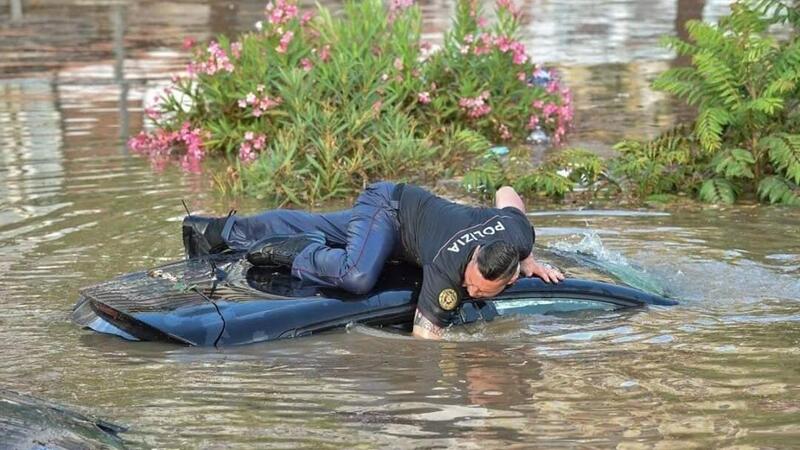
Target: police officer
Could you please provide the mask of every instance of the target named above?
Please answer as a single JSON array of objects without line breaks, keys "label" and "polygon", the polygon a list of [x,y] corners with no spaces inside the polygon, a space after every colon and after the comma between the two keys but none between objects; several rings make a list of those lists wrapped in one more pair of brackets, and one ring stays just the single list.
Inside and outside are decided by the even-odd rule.
[{"label": "police officer", "polygon": [[365,293],[373,289],[386,260],[402,258],[423,268],[423,282],[414,319],[414,336],[438,339],[452,320],[463,297],[484,298],[495,296],[521,276],[537,276],[548,282],[559,282],[564,276],[557,270],[540,264],[531,256],[536,233],[526,217],[522,200],[510,186],[497,190],[494,208],[465,206],[444,200],[417,186],[382,182],[369,185],[349,210],[319,214],[290,210],[275,210],[249,217],[228,216],[222,219],[187,215],[183,224],[184,245],[189,257],[231,249],[247,251],[247,259],[255,265],[279,265],[288,267],[295,277],[320,285],[339,288],[355,293]]}]

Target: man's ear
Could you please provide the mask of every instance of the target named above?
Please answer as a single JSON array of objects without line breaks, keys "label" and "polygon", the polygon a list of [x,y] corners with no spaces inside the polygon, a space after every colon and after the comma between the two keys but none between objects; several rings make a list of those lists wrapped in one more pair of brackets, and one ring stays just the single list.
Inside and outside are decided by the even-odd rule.
[{"label": "man's ear", "polygon": [[478,245],[474,250],[472,253],[472,255],[471,260],[477,263],[477,258],[482,246],[480,245]]}]

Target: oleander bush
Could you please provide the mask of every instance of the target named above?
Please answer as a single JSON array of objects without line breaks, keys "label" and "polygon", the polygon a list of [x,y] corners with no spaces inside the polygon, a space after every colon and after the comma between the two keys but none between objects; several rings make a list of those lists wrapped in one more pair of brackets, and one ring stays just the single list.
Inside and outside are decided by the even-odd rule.
[{"label": "oleander bush", "polygon": [[649,141],[625,140],[615,147],[622,155],[612,163],[612,171],[626,179],[626,184],[641,197],[681,192],[695,192],[701,200],[714,203],[732,203],[742,195],[757,195],[761,200],[776,203],[800,205],[800,47],[798,2],[760,0],[734,2],[730,15],[723,17],[716,26],[693,20],[687,24],[689,42],[671,37],[664,42],[680,54],[691,56],[692,66],[668,69],[654,81],[654,88],[672,94],[698,109],[693,124],[679,126]]},{"label": "oleander bush", "polygon": [[534,65],[517,36],[520,13],[509,0],[496,1],[496,23],[488,24],[475,0],[459,0],[455,20],[438,49],[420,39],[421,13],[412,0],[392,0],[387,7],[379,0],[347,1],[341,14],[334,17],[324,6],[304,13],[292,1],[276,0],[266,5],[266,19],[256,24],[256,29],[232,39],[222,36],[206,45],[192,45],[194,57],[184,76],[176,77],[154,107],[145,110],[154,128],[131,139],[128,145],[158,163],[179,159],[185,168],[200,171],[200,163],[208,154],[228,158],[229,168],[212,175],[219,187],[237,193],[246,193],[283,203],[305,204],[349,195],[371,180],[384,178],[426,181],[459,174],[495,142],[520,142],[533,130],[547,133],[557,141],[562,140],[572,120],[571,96],[552,71]]}]

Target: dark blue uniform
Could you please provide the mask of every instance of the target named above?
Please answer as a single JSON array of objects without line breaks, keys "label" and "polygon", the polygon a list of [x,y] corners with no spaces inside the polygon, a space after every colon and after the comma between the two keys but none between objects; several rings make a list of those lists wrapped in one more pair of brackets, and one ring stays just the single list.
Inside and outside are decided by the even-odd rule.
[{"label": "dark blue uniform", "polygon": [[457,204],[438,197],[421,188],[409,185],[403,189],[399,212],[402,246],[405,257],[423,268],[423,283],[418,302],[418,308],[426,318],[438,326],[448,325],[460,300],[467,295],[462,285],[465,268],[477,246],[500,240],[510,243],[518,250],[520,261],[530,255],[534,241],[532,227],[523,212],[514,207],[498,208],[475,207]]},{"label": "dark blue uniform", "polygon": [[372,289],[386,260],[402,257],[423,267],[424,277],[418,307],[428,319],[440,326],[445,326],[450,322],[453,310],[465,293],[462,286],[464,269],[475,247],[497,240],[505,240],[518,248],[522,260],[531,253],[534,238],[530,224],[524,214],[515,208],[479,208],[456,204],[440,198],[417,186],[383,182],[370,185],[358,198],[350,210],[319,214],[292,210],[275,210],[251,217],[233,217],[223,231],[223,237],[231,248],[245,250],[260,239],[273,234],[324,233],[326,244],[311,244],[299,253],[293,262],[291,271],[295,277],[321,285],[341,288],[354,293],[365,293]]}]

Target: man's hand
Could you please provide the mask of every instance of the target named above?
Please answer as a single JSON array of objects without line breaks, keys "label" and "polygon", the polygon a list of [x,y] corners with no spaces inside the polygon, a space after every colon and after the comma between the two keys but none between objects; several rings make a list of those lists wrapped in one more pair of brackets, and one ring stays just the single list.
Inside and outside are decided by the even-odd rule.
[{"label": "man's hand", "polygon": [[540,278],[544,281],[550,283],[557,283],[564,279],[564,276],[558,269],[543,265],[534,260],[532,253],[528,257],[521,261],[521,270],[524,275],[528,277],[535,276]]}]

